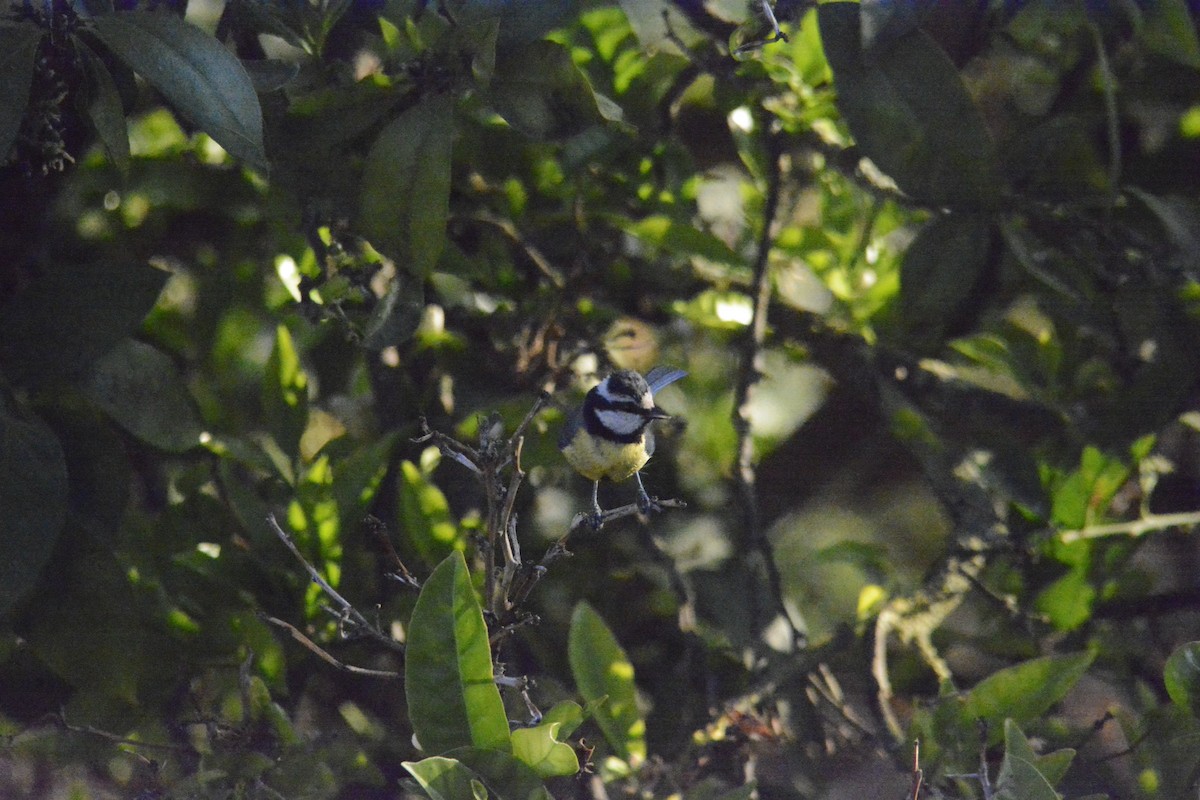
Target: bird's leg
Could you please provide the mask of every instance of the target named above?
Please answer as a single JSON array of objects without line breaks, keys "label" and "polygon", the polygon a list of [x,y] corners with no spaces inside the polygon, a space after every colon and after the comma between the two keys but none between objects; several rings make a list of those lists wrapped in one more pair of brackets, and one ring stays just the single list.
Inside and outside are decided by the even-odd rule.
[{"label": "bird's leg", "polygon": [[635,472],[634,475],[637,485],[638,490],[637,505],[640,512],[644,515],[653,512],[660,511],[661,507],[655,498],[651,498],[648,494],[645,489],[639,472]]},{"label": "bird's leg", "polygon": [[603,513],[598,500],[598,492],[600,480],[593,481],[592,502],[592,512],[590,524],[593,529],[597,530],[601,527],[603,518]]}]

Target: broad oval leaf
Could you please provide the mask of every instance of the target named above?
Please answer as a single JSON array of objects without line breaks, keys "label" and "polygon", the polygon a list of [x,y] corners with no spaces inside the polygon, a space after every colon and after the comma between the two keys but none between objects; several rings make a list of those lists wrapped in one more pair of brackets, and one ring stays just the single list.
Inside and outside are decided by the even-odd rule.
[{"label": "broad oval leaf", "polygon": [[24,420],[9,416],[0,401],[0,509],[4,509],[0,516],[0,614],[6,613],[13,603],[34,585],[42,568],[49,559],[67,516],[68,477],[64,454],[58,439],[46,425],[37,419]]},{"label": "broad oval leaf", "polygon": [[1074,756],[1074,750],[1060,750],[1045,756],[1038,756],[1033,750],[1021,729],[1013,720],[1009,719],[1004,722],[1005,753],[997,779],[995,796],[996,800],[1060,800],[1060,796],[1053,787],[1062,777]]},{"label": "broad oval leaf", "polygon": [[118,342],[134,331],[154,305],[168,276],[166,272],[143,265],[111,261],[49,267],[31,285],[0,309],[0,362],[7,377],[14,382],[40,385],[77,376]]},{"label": "broad oval leaf", "polygon": [[1039,657],[996,672],[981,681],[967,693],[960,711],[962,718],[969,723],[980,718],[989,722],[993,741],[999,741],[1003,721],[1010,718],[1020,724],[1035,720],[1062,699],[1083,675],[1094,660],[1094,654],[1083,653],[1072,655]]},{"label": "broad oval leaf", "polygon": [[411,617],[405,663],[405,691],[414,732],[422,748],[430,754],[441,754],[457,748],[470,747],[506,751],[510,749],[509,728],[502,701],[494,679],[488,633],[462,553],[454,552],[439,564],[425,582]]},{"label": "broad oval leaf", "polygon": [[445,245],[451,178],[451,156],[454,133],[454,99],[448,93],[425,98],[402,113],[385,127],[372,146],[365,163],[360,208],[360,226],[374,246],[412,274],[424,278],[437,262]]},{"label": "broad oval leaf", "polygon": [[900,272],[899,310],[903,327],[909,336],[928,346],[940,345],[943,337],[956,321],[956,317],[974,292],[985,272],[992,235],[987,218],[977,214],[950,214],[935,219],[924,226],[905,253]]},{"label": "broad oval leaf", "polygon": [[580,602],[573,612],[569,634],[568,652],[571,670],[581,695],[591,704],[595,704],[594,717],[609,743],[620,756],[635,766],[646,757],[645,724],[636,703],[636,692],[632,665],[622,647],[598,613],[587,602]]},{"label": "broad oval leaf", "polygon": [[92,19],[96,35],[110,51],[157,89],[179,111],[207,133],[233,156],[262,171],[268,167],[264,149],[262,112],[252,81],[239,60],[213,37],[172,14],[131,11],[100,15]]},{"label": "broad oval leaf", "polygon": [[34,72],[36,54],[44,33],[43,29],[31,23],[0,23],[0,76],[4,76],[0,83],[0,163],[5,162],[19,133],[28,103]]},{"label": "broad oval leaf", "polygon": [[994,208],[999,196],[999,166],[993,142],[952,61],[926,33],[916,27],[865,50],[863,43],[859,3],[838,2],[822,4],[818,9],[821,37],[834,77],[838,108],[842,111],[861,150],[908,194],[927,203],[970,209]]},{"label": "broad oval leaf", "polygon": [[431,564],[445,557],[450,551],[462,549],[463,539],[449,510],[449,504],[444,494],[430,479],[427,473],[411,461],[402,461],[398,484],[399,502],[404,535],[425,561]]},{"label": "broad oval leaf", "polygon": [[474,772],[496,800],[552,800],[546,791],[541,777],[531,767],[507,752],[474,748],[461,748],[449,754]]},{"label": "broad oval leaf", "polygon": [[[590,83],[575,63],[566,47],[554,41],[539,41],[514,51],[498,62],[488,96],[496,111],[514,128],[535,139],[563,137],[578,133],[590,124],[602,121],[604,117]],[[612,114],[612,107],[606,104],[606,111]]]},{"label": "broad oval leaf", "polygon": [[97,362],[84,383],[84,389],[88,396],[120,426],[144,442],[167,452],[181,452],[198,445],[202,429],[192,398],[182,377],[169,356],[149,345],[127,338]]},{"label": "broad oval leaf", "polygon": [[1164,679],[1168,695],[1176,705],[1190,712],[1194,716],[1200,719],[1200,640],[1183,644],[1173,651],[1167,660],[1164,669]]}]

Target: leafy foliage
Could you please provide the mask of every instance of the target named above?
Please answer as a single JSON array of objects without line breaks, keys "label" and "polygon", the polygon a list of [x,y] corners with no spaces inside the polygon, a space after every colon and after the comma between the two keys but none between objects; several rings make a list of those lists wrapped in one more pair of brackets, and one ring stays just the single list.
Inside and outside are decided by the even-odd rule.
[{"label": "leafy foliage", "polygon": [[[228,0],[210,20],[199,2],[13,3],[0,26],[0,560],[0,794],[7,796],[557,798],[595,796],[722,798],[824,796],[867,785],[874,797],[1187,797],[1199,777],[1193,532],[1200,521],[1200,214],[1192,165],[1200,154],[1200,39],[1189,3],[676,2]],[[607,370],[685,367],[689,377],[658,392],[657,449],[641,476],[658,509],[643,516],[630,485],[601,486],[601,517],[554,447],[565,413]]]}]

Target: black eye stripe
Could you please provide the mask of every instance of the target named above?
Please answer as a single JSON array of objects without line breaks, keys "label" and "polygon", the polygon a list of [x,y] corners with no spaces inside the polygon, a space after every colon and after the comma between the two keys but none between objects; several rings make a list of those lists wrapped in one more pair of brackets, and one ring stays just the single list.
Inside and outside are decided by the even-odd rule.
[{"label": "black eye stripe", "polygon": [[590,396],[592,409],[601,410],[609,410],[630,412],[642,416],[648,416],[648,410],[638,403],[634,401],[618,400],[610,400],[597,393]]}]

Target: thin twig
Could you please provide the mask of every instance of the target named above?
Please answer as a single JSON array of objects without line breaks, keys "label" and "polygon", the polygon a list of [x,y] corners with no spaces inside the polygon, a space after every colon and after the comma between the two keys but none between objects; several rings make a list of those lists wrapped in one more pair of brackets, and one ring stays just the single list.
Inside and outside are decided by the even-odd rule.
[{"label": "thin twig", "polygon": [[[736,487],[742,503],[747,551],[755,553],[761,558],[775,606],[774,613],[781,615],[790,628],[794,647],[801,648],[805,645],[804,635],[795,625],[783,601],[782,582],[770,543],[763,530],[756,490],[756,468],[754,460],[754,445],[749,416],[751,390],[761,377],[760,365],[767,334],[771,289],[769,263],[773,240],[773,225],[779,206],[781,187],[780,142],[769,133],[765,142],[769,151],[767,183],[762,215],[762,225],[754,267],[754,307],[752,324],[743,344],[735,393],[732,421],[737,437]],[[752,601],[752,618],[760,630],[767,623],[756,601]]]},{"label": "thin twig", "polygon": [[506,236],[513,243],[520,247],[533,264],[551,281],[555,288],[561,289],[565,287],[566,281],[561,272],[555,268],[540,250],[525,238],[512,221],[499,217],[487,212],[480,212],[469,218],[473,220],[493,226]]},{"label": "thin twig", "polygon": [[1107,141],[1109,150],[1108,189],[1109,205],[1106,211],[1111,214],[1120,192],[1119,186],[1122,172],[1122,153],[1118,113],[1115,87],[1116,81],[1111,69],[1100,28],[1093,20],[1089,19],[1087,25],[1097,51],[1097,62],[1105,110]]},{"label": "thin twig", "polygon": [[319,586],[323,592],[335,602],[340,609],[339,618],[348,621],[354,625],[357,630],[364,632],[371,638],[396,651],[403,652],[403,645],[385,635],[373,625],[348,601],[333,588],[299,550],[289,534],[278,524],[273,513],[267,515],[267,522],[279,538],[302,565],[309,574],[311,580]]},{"label": "thin twig", "polygon": [[71,732],[84,734],[101,738],[114,744],[172,752],[190,752],[191,748],[174,744],[154,743],[128,738],[88,725],[76,725],[68,723],[64,711],[60,711],[57,715],[51,715],[62,728]]},{"label": "thin twig", "polygon": [[[641,515],[642,511],[637,504],[629,504],[624,506],[603,510],[599,516],[589,512],[579,512],[574,518],[563,541],[578,530],[585,527],[598,531],[607,524],[626,517]],[[653,505],[659,510],[668,508],[679,509],[686,508],[686,502],[678,499],[662,499],[652,498]]]},{"label": "thin twig", "polygon": [[369,669],[344,663],[329,653],[314,642],[296,627],[285,621],[272,616],[262,614],[261,618],[265,621],[284,629],[299,643],[330,665],[342,671],[353,674],[386,679],[399,679],[403,676],[399,672]]},{"label": "thin twig", "polygon": [[1178,527],[1189,527],[1200,525],[1200,511],[1166,514],[1152,514],[1130,521],[1090,526],[1079,529],[1059,532],[1059,538],[1064,544],[1080,540],[1098,538],[1117,535],[1140,536],[1146,533]]}]

